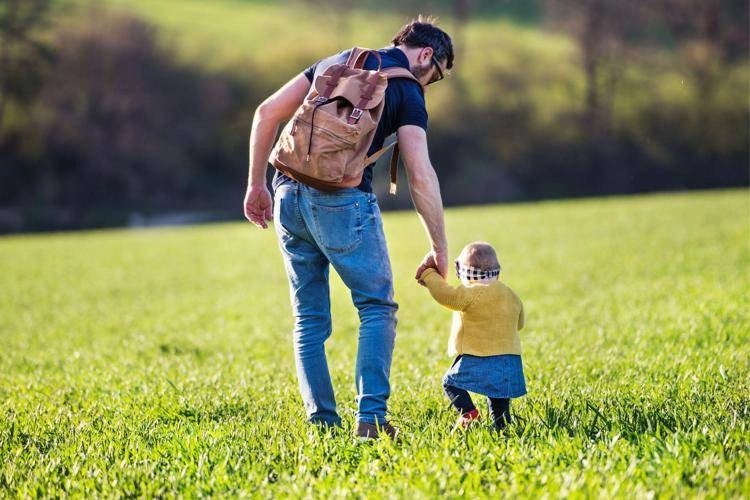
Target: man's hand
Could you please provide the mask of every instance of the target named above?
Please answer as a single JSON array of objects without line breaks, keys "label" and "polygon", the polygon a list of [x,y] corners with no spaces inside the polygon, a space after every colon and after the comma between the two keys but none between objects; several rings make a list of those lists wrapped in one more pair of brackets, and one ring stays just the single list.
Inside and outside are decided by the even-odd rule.
[{"label": "man's hand", "polygon": [[264,186],[248,186],[244,201],[244,213],[246,218],[251,222],[257,226],[264,229],[268,227],[266,221],[270,221],[273,219],[272,204],[272,199],[269,190]]},{"label": "man's hand", "polygon": [[432,250],[426,254],[419,266],[418,266],[415,277],[420,284],[424,286],[424,282],[420,279],[422,272],[429,268],[434,268],[443,278],[447,278],[448,262],[447,254]]}]

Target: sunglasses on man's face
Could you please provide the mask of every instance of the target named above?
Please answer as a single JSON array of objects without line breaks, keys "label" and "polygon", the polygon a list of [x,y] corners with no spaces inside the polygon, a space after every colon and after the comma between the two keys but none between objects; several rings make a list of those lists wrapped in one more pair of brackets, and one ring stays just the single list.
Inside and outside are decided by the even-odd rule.
[{"label": "sunglasses on man's face", "polygon": [[434,66],[436,70],[436,75],[433,75],[433,78],[426,85],[430,85],[438,82],[444,78],[443,72],[437,59],[432,54],[431,61]]}]

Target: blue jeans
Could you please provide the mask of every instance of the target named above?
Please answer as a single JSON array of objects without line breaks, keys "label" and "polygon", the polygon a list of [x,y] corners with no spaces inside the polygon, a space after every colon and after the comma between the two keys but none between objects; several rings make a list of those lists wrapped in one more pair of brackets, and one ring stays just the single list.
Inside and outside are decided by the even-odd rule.
[{"label": "blue jeans", "polygon": [[341,420],[336,409],[336,402],[328,367],[324,344],[332,332],[329,289],[329,263],[333,267],[349,290],[359,314],[360,324],[355,375],[358,408],[357,421],[384,424],[390,391],[389,376],[395,337],[397,303],[393,301],[393,278],[376,195],[355,188],[324,192],[293,181],[288,181],[277,187],[275,194],[274,222],[289,281],[292,307],[295,320],[293,335],[297,375],[309,422],[340,426]]}]

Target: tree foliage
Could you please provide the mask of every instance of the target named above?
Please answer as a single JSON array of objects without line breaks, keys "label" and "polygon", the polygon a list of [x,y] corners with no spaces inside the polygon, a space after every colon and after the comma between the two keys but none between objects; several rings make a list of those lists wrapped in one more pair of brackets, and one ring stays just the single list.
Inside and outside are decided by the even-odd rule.
[{"label": "tree foliage", "polygon": [[44,61],[51,59],[52,54],[51,49],[38,38],[38,33],[47,23],[51,5],[50,0],[4,0],[0,5],[0,146],[3,140],[3,126],[7,101],[12,98],[27,102],[33,97],[40,79],[39,72]]},{"label": "tree foliage", "polygon": [[222,123],[229,111],[230,91],[227,81],[175,64],[175,56],[156,42],[155,28],[135,18],[110,15],[95,9],[83,22],[59,27],[51,38],[56,49],[54,59],[44,71],[43,78],[32,103],[27,106],[28,126],[6,148],[3,169],[4,197],[19,204],[55,207],[44,216],[51,219],[44,226],[71,225],[85,218],[86,212],[96,206],[158,206],[171,207],[197,197],[202,188],[200,179],[222,169],[215,161],[221,157]]},{"label": "tree foliage", "polygon": [[[467,0],[429,2],[441,14],[444,27],[455,36],[457,60],[455,73],[430,94],[430,152],[440,176],[447,205],[686,188],[707,188],[748,184],[747,3],[734,0],[655,0],[651,2],[540,0],[535,2]],[[5,0],[0,11],[0,231],[121,224],[129,211],[216,210],[238,215],[247,166],[247,134],[254,107],[289,75],[275,67],[246,64],[220,72],[185,63],[155,27],[132,14],[114,14],[99,8],[80,9],[59,21],[50,0]],[[335,28],[326,33],[338,47],[358,38],[362,5],[401,12],[415,2],[290,1],[289,9],[310,9]],[[528,2],[545,31],[519,30],[483,18],[507,8],[524,14]],[[304,67],[300,34],[295,32],[286,61],[278,60],[279,67]],[[408,205],[408,197],[381,199],[385,208]],[[533,40],[520,40],[513,35],[533,32]]]}]

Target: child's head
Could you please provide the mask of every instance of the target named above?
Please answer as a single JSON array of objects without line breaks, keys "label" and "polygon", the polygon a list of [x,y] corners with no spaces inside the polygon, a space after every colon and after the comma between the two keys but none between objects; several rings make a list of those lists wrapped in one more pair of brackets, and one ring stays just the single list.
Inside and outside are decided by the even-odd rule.
[{"label": "child's head", "polygon": [[464,247],[456,261],[456,270],[458,278],[465,284],[472,282],[478,282],[495,280],[498,278],[501,268],[494,249],[491,245],[485,242],[473,242]]}]

